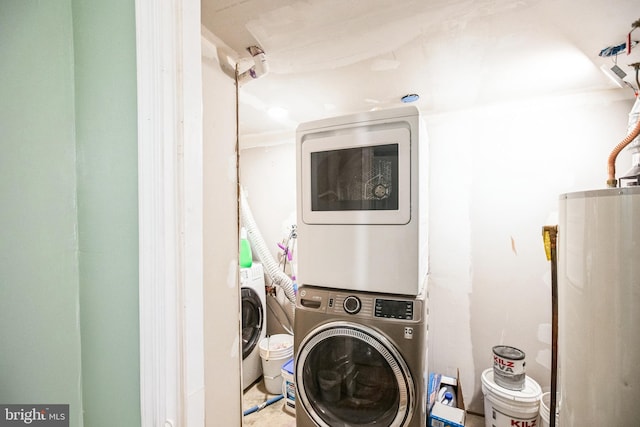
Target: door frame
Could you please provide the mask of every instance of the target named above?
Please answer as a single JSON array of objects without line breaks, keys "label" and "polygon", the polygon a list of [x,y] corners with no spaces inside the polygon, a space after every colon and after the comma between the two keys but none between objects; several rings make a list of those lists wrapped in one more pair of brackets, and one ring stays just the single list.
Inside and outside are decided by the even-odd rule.
[{"label": "door frame", "polygon": [[204,383],[203,286],[202,139],[202,82],[200,2],[196,0],[135,0],[136,26],[138,121],[139,254],[140,388],[141,426],[147,427],[205,426]]}]

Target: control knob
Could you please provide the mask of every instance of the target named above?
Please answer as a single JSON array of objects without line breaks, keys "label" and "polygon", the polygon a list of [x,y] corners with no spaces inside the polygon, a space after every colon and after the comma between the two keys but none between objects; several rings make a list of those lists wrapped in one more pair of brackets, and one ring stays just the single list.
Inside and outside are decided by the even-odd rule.
[{"label": "control knob", "polygon": [[355,296],[350,296],[346,297],[343,303],[343,307],[346,312],[350,314],[356,314],[360,311],[361,307],[361,302],[359,298]]}]

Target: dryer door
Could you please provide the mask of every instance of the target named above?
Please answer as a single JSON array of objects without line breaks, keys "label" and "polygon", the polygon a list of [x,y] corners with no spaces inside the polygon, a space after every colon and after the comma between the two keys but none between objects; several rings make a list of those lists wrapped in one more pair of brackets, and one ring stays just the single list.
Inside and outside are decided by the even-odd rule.
[{"label": "dryer door", "polygon": [[247,287],[241,287],[242,316],[242,338],[243,360],[248,356],[259,343],[264,321],[263,307],[259,296],[254,289]]},{"label": "dryer door", "polygon": [[349,322],[331,322],[315,329],[301,342],[295,362],[297,398],[307,413],[318,425],[331,427],[376,425],[385,426],[404,426],[408,424],[415,404],[415,394],[414,383],[409,370],[402,357],[393,345],[384,335],[366,326]]}]

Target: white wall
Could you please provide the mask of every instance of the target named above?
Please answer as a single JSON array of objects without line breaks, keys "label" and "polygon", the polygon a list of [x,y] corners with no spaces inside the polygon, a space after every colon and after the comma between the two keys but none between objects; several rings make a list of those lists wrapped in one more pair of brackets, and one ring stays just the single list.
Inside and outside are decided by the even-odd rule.
[{"label": "white wall", "polygon": [[287,236],[289,226],[296,223],[296,211],[295,200],[296,194],[294,137],[291,133],[290,141],[274,145],[241,150],[240,161],[240,181],[245,191],[250,208],[254,214],[256,223],[275,258],[279,250],[277,243]]},{"label": "white wall", "polygon": [[[248,203],[254,216],[257,225],[274,258],[278,261],[278,253],[282,252],[276,245],[288,236],[290,226],[296,223],[295,195],[296,191],[295,170],[295,147],[293,143],[294,133],[290,134],[288,142],[280,140],[270,146],[259,146],[252,149],[241,150],[240,167],[240,181],[245,191]],[[285,317],[274,298],[267,298],[267,331],[269,335],[286,333],[292,329],[292,325],[283,325],[279,322],[285,322]],[[295,259],[295,245],[294,247],[294,263]]]},{"label": "white wall", "polygon": [[[627,115],[633,102],[628,91],[614,90],[571,96],[529,99],[425,117],[430,143],[430,332],[429,369],[450,373],[460,368],[467,407],[474,412],[482,413],[481,372],[491,366],[491,347],[498,344],[509,344],[524,350],[527,356],[527,373],[548,390],[550,379],[550,345],[551,337],[550,264],[546,260],[542,243],[542,226],[554,224],[559,193],[605,187],[608,153],[626,134]],[[248,190],[253,214],[267,241],[280,238],[282,225],[295,207],[295,144],[292,136],[287,144],[241,149],[241,183]],[[630,163],[626,154],[618,160],[619,171],[626,171]]]},{"label": "white wall", "polygon": [[204,199],[204,308],[206,411],[206,426],[241,426],[241,381],[240,306],[240,298],[237,280],[238,229],[236,152],[235,83],[219,69],[214,45],[203,38],[203,107],[204,127],[203,131]]},{"label": "white wall", "polygon": [[[527,354],[527,373],[545,388],[550,384],[550,347],[551,335],[550,264],[546,259],[542,242],[542,226],[555,224],[559,193],[605,187],[607,157],[610,151],[625,135],[627,116],[633,102],[618,91],[523,101],[426,118],[431,138],[430,253],[431,268],[430,283],[430,365],[432,369],[451,373],[460,368],[466,394],[474,394],[466,400],[471,411],[482,412],[482,403],[480,374],[491,365],[491,346],[506,343],[521,349]],[[618,162],[621,172],[630,165],[627,155]]]}]

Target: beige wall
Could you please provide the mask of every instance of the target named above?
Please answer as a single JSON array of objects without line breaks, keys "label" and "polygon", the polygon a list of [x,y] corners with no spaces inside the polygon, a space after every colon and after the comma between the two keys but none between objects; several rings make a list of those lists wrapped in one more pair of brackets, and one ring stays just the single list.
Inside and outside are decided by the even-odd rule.
[{"label": "beige wall", "polygon": [[240,325],[240,301],[237,280],[238,252],[236,151],[235,87],[232,79],[222,73],[215,56],[215,46],[203,39],[203,115],[204,119],[203,140],[204,198],[204,312],[206,425],[212,427],[241,425],[241,383],[240,368],[241,362]]}]

